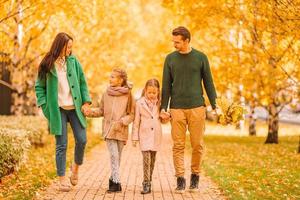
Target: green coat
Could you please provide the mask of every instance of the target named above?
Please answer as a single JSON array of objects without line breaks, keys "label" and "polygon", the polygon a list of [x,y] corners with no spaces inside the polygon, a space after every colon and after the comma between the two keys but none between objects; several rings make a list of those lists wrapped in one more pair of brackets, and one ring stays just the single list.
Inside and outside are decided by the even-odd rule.
[{"label": "green coat", "polygon": [[[58,80],[56,70],[54,67],[47,75],[46,80],[44,79],[37,78],[35,85],[35,89],[37,100],[37,106],[41,107],[45,116],[49,122],[51,134],[56,135],[61,135],[62,133],[61,115],[58,103]],[[79,62],[75,56],[71,55],[66,59],[67,65],[67,77],[76,111],[78,117],[82,126],[86,128],[86,120],[84,116],[81,111],[81,106],[87,102],[91,102],[87,85],[85,77],[81,66]]]}]

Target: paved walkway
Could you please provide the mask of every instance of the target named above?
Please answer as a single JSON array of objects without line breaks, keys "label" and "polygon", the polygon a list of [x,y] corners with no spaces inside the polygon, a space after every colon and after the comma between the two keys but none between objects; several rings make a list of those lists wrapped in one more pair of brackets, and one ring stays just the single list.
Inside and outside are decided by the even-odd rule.
[{"label": "paved walkway", "polygon": [[[113,200],[126,199],[149,200],[153,199],[158,200],[162,199],[167,200],[171,199],[182,200],[198,200],[225,199],[216,186],[208,177],[201,176],[200,181],[200,192],[195,193],[191,193],[187,191],[183,194],[175,194],[174,189],[176,185],[176,180],[174,176],[174,172],[172,158],[172,145],[171,136],[166,133],[163,137],[163,143],[162,150],[158,152],[156,165],[154,170],[153,179],[153,190],[151,194],[143,195],[140,194],[143,174],[142,169],[142,156],[139,147],[133,148],[130,142],[124,148],[120,172],[121,172],[122,193],[106,193],[108,186],[108,181],[110,174],[110,167],[109,158],[105,143],[100,144],[93,149],[85,159],[85,163],[80,169],[80,179],[78,185],[74,187],[69,193],[58,192],[57,182],[54,182],[45,192],[44,197],[38,197],[38,199],[49,199],[62,200],[77,199],[92,200],[115,199]],[[186,156],[186,167],[188,170],[190,164],[190,156]],[[187,188],[189,185],[189,169],[186,174],[187,182]]]}]

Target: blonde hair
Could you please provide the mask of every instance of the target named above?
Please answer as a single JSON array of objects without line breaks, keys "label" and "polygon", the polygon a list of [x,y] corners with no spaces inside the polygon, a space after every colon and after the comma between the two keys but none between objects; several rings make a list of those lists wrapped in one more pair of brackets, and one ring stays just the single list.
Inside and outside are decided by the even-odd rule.
[{"label": "blonde hair", "polygon": [[128,115],[131,111],[132,104],[132,100],[131,87],[128,83],[128,79],[127,72],[123,69],[119,68],[115,68],[111,71],[117,73],[119,78],[123,80],[123,81],[121,85],[122,87],[126,87],[129,88],[129,94],[127,106],[126,111]]},{"label": "blonde hair", "polygon": [[153,78],[154,79],[149,79],[146,83],[144,88],[142,92],[142,97],[146,96],[145,95],[145,94],[147,87],[152,86],[152,87],[156,87],[158,90],[158,110],[160,106],[160,84],[158,80]]}]

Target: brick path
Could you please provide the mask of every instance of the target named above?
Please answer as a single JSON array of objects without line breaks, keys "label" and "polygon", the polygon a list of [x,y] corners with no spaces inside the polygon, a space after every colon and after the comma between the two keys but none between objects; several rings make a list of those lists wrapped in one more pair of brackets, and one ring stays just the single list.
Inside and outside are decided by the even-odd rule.
[{"label": "brick path", "polygon": [[[120,172],[121,172],[122,193],[106,193],[110,171],[109,158],[105,143],[100,144],[93,149],[85,159],[85,163],[80,169],[79,177],[80,176],[78,185],[74,187],[69,193],[58,192],[57,182],[55,182],[46,190],[44,195],[36,198],[39,199],[48,199],[63,200],[74,199],[95,200],[112,199],[116,200],[123,199],[134,199],[149,200],[153,199],[158,200],[162,199],[191,200],[200,200],[225,199],[216,186],[209,178],[202,175],[200,179],[200,192],[196,193],[191,193],[187,191],[183,194],[175,194],[174,189],[176,184],[176,180],[174,176],[174,172],[172,160],[172,144],[171,137],[168,133],[163,136],[163,143],[162,150],[158,152],[156,165],[154,170],[153,179],[153,190],[151,194],[143,195],[140,194],[143,174],[142,169],[142,156],[139,147],[135,148],[129,143],[124,148]],[[190,164],[190,157],[186,156],[186,170]],[[189,185],[189,171],[188,169],[186,174],[187,182],[187,188]]]}]

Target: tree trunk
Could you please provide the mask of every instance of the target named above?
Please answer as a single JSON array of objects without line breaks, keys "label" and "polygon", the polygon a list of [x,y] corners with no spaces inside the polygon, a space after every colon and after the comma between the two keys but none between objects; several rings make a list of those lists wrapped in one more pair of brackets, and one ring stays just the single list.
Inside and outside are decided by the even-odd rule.
[{"label": "tree trunk", "polygon": [[249,124],[249,135],[252,136],[256,136],[256,119],[255,112],[254,108],[256,108],[252,105],[250,105],[250,109]]},{"label": "tree trunk", "polygon": [[[267,138],[265,142],[267,144],[271,144],[273,143],[278,144],[278,138],[279,118],[279,114],[277,110],[275,98],[275,95],[271,95],[273,101],[269,103],[268,112],[268,134]],[[276,21],[275,19],[275,12],[271,13],[274,17],[273,19],[274,19],[273,23],[271,23],[271,43],[270,52],[272,52],[269,56],[269,64],[272,68],[273,69],[269,74],[269,78],[274,81],[273,77],[276,77],[275,72],[276,67],[277,69],[277,65],[278,61],[277,61],[275,52],[279,51],[278,50],[278,34],[276,34],[276,26],[274,22]],[[273,2],[271,4],[274,11],[276,10],[276,2],[271,1]]]},{"label": "tree trunk", "polygon": [[271,144],[273,143],[278,144],[278,137],[279,121],[279,117],[276,105],[273,103],[272,102],[269,106],[268,111],[269,116],[268,117],[268,134],[267,138],[265,142],[267,144]]},{"label": "tree trunk", "polygon": [[0,109],[0,115],[10,115],[11,113],[11,106],[12,92],[13,88],[10,83],[10,72],[7,68],[7,67],[10,63],[8,54],[6,54],[2,52],[0,52],[0,92],[1,90],[0,95],[1,102]]}]

